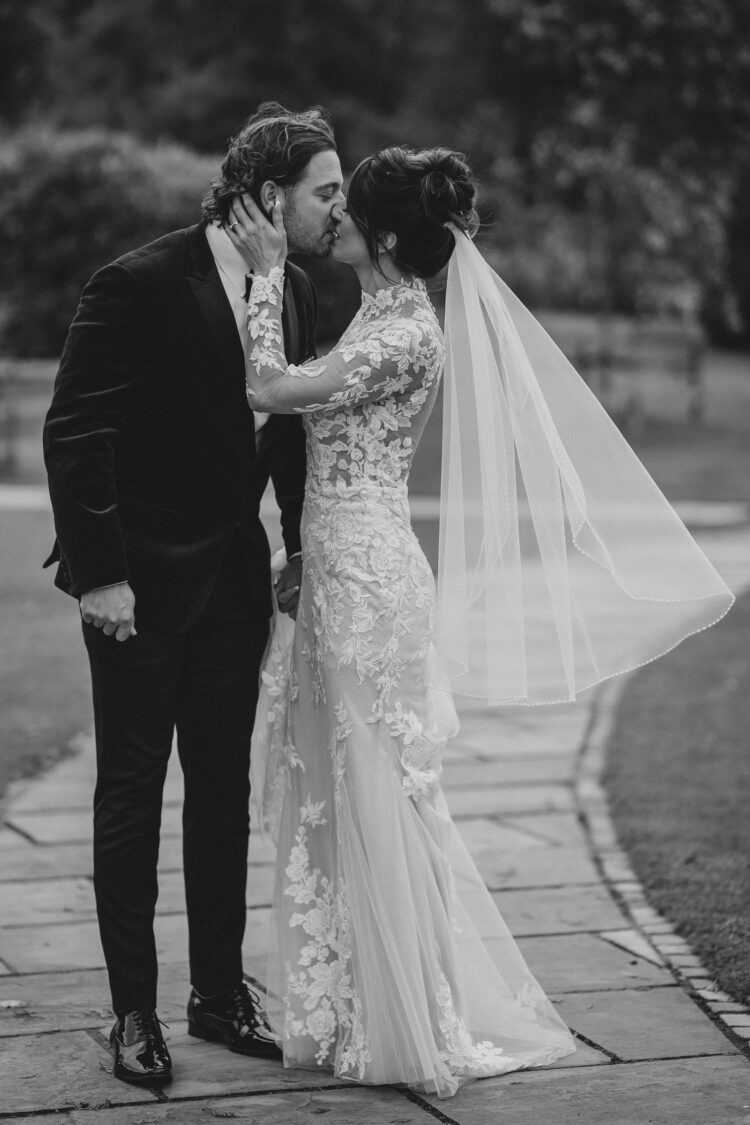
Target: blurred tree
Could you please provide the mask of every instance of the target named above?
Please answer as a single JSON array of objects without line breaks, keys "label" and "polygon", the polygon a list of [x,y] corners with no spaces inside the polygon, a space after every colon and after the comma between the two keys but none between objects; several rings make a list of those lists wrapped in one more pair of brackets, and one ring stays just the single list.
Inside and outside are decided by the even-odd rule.
[{"label": "blurred tree", "polygon": [[24,4],[14,0],[0,0],[0,103],[2,119],[7,123],[14,124],[43,102],[49,92],[46,50],[51,33],[48,5],[34,2]]},{"label": "blurred tree", "polygon": [[176,145],[148,147],[130,137],[96,130],[69,133],[35,129],[22,132],[4,150],[0,166],[0,254],[4,267],[2,323],[4,346],[16,355],[56,355],[60,351],[82,287],[95,270],[132,247],[199,219],[201,198],[219,160],[202,158]]},{"label": "blurred tree", "polygon": [[[550,125],[573,127],[593,141],[607,140],[613,128],[631,127],[638,137],[635,158],[652,164],[661,158],[666,148],[686,161],[704,161],[709,152],[721,157],[742,137],[747,139],[750,122],[749,86],[750,74],[750,12],[745,0],[684,0],[677,4],[658,4],[645,0],[486,0],[486,10],[493,15],[484,33],[487,88],[503,100],[513,99],[523,114],[523,136],[532,139]],[[494,65],[500,56],[504,65]]]},{"label": "blurred tree", "polygon": [[[710,324],[717,338],[739,338],[744,345],[750,344],[750,160],[745,152],[745,162],[741,164],[733,186],[733,193],[728,211],[727,234],[727,273],[731,287],[731,297],[735,303],[727,305],[726,301],[721,300],[721,287],[714,287],[711,294],[718,295],[716,311],[718,323]],[[716,306],[712,305],[708,313],[713,313]]]},{"label": "blurred tree", "polygon": [[[332,109],[345,165],[385,143],[450,144],[468,151],[484,186],[488,236],[518,260],[555,245],[563,268],[570,250],[578,257],[563,288],[574,293],[584,271],[602,280],[599,303],[632,308],[648,298],[649,278],[665,279],[661,302],[671,303],[682,277],[697,269],[716,327],[743,324],[750,334],[749,269],[733,240],[745,221],[744,165],[740,156],[750,133],[750,5],[744,0],[469,0],[227,0],[219,7],[193,0],[0,0],[0,32],[5,31],[0,84],[0,123],[45,119],[66,127],[105,126],[152,139],[171,137],[204,151],[216,151],[259,101],[273,96],[294,106],[322,102]],[[528,270],[544,300],[556,287],[536,265]],[[683,232],[693,225],[701,234],[693,247]],[[667,220],[663,238],[656,230],[659,212]]]},{"label": "blurred tree", "polygon": [[[484,85],[490,96],[507,107],[515,130],[512,153],[525,169],[524,198],[528,204],[556,199],[575,213],[584,211],[606,228],[610,260],[619,274],[601,292],[614,307],[625,308],[637,296],[622,261],[634,262],[632,238],[657,252],[640,254],[645,283],[655,282],[669,254],[678,274],[691,271],[702,283],[704,312],[710,298],[712,328],[726,337],[734,330],[750,340],[750,253],[736,234],[746,221],[746,192],[742,190],[750,130],[750,7],[745,0],[684,0],[677,4],[658,4],[645,0],[486,0],[487,19],[483,33]],[[643,224],[632,221],[645,208]]]},{"label": "blurred tree", "polygon": [[584,143],[606,145],[614,129],[633,131],[635,160],[654,165],[668,150],[673,159],[703,163],[709,153],[722,160],[749,128],[750,16],[746,0],[683,0],[678,4],[654,4],[652,0],[417,0],[319,0],[227,0],[218,8],[193,0],[1,0],[0,27],[5,33],[0,113],[8,121],[24,107],[42,104],[62,123],[120,126],[145,135],[166,133],[213,152],[257,102],[267,97],[357,106],[365,120],[386,122],[407,116],[444,132],[471,115],[477,104],[492,105],[514,125],[514,155],[530,159],[537,137],[551,128],[578,136]]}]

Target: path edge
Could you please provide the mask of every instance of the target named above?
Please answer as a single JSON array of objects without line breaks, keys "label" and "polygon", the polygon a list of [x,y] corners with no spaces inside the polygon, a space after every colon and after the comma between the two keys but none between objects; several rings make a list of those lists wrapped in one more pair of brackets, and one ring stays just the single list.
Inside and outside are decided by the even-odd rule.
[{"label": "path edge", "polygon": [[693,1001],[745,1057],[750,1059],[750,1008],[739,1004],[719,987],[686,940],[678,935],[672,923],[648,902],[646,891],[632,868],[628,855],[620,845],[610,812],[608,796],[602,782],[610,737],[613,733],[619,701],[635,671],[605,682],[598,688],[591,706],[591,717],[578,752],[573,782],[576,810],[587,839],[592,858],[607,889],[633,928],[649,943]]}]

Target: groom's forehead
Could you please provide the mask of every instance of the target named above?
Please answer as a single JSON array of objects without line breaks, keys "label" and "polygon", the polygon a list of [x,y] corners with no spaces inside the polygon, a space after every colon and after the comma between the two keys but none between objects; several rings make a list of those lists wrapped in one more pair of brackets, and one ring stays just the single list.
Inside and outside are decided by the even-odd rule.
[{"label": "groom's forehead", "polygon": [[338,155],[334,150],[327,150],[313,155],[298,182],[298,186],[304,186],[314,191],[327,188],[340,189],[343,184],[343,175]]}]

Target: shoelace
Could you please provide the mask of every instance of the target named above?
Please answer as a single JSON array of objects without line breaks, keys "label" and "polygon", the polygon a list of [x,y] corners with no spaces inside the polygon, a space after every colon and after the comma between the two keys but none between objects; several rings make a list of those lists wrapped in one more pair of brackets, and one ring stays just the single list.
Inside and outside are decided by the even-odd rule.
[{"label": "shoelace", "polygon": [[[269,1030],[266,1026],[264,1019],[259,1013],[257,1009],[261,1007],[261,1001],[260,996],[244,982],[230,991],[230,997],[236,1003],[238,1012],[241,1016],[245,1024],[255,1029]],[[247,1034],[244,1029],[240,1034]]]},{"label": "shoelace", "polygon": [[133,1022],[139,1034],[146,1038],[154,1038],[159,1052],[164,1044],[159,1025],[169,1030],[169,1026],[157,1016],[155,1011],[148,1011],[138,1010],[133,1013]]},{"label": "shoelace", "polygon": [[132,1013],[133,1019],[137,1029],[147,1034],[159,1034],[159,1025],[169,1030],[169,1026],[157,1016],[155,1011],[136,1010]]}]

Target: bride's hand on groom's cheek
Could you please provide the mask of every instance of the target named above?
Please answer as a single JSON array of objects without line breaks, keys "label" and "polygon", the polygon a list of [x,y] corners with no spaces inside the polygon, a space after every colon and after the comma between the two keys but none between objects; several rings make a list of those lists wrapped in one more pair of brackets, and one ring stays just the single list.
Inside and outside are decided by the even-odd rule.
[{"label": "bride's hand on groom's cheek", "polygon": [[267,275],[273,268],[284,265],[288,250],[286,233],[283,220],[283,210],[280,198],[275,198],[269,219],[247,193],[232,199],[228,220],[224,224],[224,229],[250,269],[258,274]]}]

